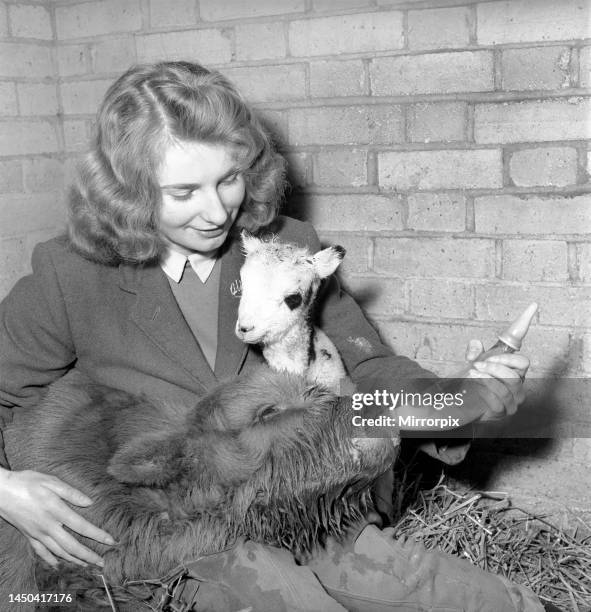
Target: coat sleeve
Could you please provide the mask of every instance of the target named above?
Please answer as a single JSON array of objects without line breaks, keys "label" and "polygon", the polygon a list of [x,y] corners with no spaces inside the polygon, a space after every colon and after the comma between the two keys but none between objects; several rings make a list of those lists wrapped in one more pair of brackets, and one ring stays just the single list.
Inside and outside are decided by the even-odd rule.
[{"label": "coat sleeve", "polygon": [[[371,382],[372,388],[389,390],[395,392],[399,390],[401,384],[411,385],[413,380],[418,379],[434,378],[435,374],[423,368],[416,362],[404,356],[396,355],[392,349],[385,345],[354,299],[342,289],[334,274],[323,287],[319,302],[318,324],[333,342],[339,351],[351,378],[355,384]],[[452,465],[461,462],[469,449],[470,443],[460,439],[435,441],[414,439],[411,443],[418,444],[423,451],[435,458]],[[305,241],[314,252],[320,249],[320,240],[311,224],[304,223]]]},{"label": "coat sleeve", "polygon": [[[12,419],[12,408],[35,405],[46,386],[64,374],[71,366],[76,358],[69,327],[66,306],[52,257],[52,249],[45,243],[35,247],[32,259],[32,273],[18,281],[12,290],[0,304],[0,430]],[[7,465],[3,443],[0,439],[0,465]]]}]

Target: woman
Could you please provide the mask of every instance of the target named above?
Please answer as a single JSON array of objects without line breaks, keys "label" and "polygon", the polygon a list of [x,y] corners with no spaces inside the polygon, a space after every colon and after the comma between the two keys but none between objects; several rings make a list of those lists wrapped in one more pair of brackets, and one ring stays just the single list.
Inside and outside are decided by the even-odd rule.
[{"label": "woman", "polygon": [[[192,403],[220,380],[260,365],[261,357],[236,339],[233,332],[238,302],[230,288],[238,277],[242,258],[236,236],[240,228],[273,230],[282,239],[319,249],[319,240],[310,225],[276,216],[284,180],[284,161],[273,149],[267,134],[232,85],[221,75],[185,61],[133,67],[111,86],[99,110],[95,142],[70,196],[68,235],[37,246],[33,256],[33,274],[21,280],[0,306],[0,402],[5,423],[13,410],[33,405],[47,385],[75,367],[98,382],[135,393]],[[277,609],[277,589],[285,609],[313,609],[297,595],[313,592],[314,610],[343,609],[320,587],[318,582],[346,607],[377,610],[408,609],[411,603],[461,609],[476,593],[495,600],[489,609],[541,609],[532,594],[448,557],[402,545],[370,524],[343,546],[333,542],[306,567],[297,567],[285,552],[247,542],[230,553],[233,559],[224,566],[246,591],[249,570],[267,578],[274,597],[261,588],[254,609]],[[85,494],[50,476],[33,472],[10,472],[5,460],[0,473],[0,515],[24,533],[39,556],[54,565],[60,557],[79,564],[103,563],[97,555],[77,541],[69,530],[100,542],[113,543],[111,536],[82,518],[68,504],[83,506],[93,503]],[[403,378],[416,378],[427,374],[415,363],[385,348],[352,299],[339,289],[334,278],[326,289],[320,315],[321,326],[338,347],[353,381],[378,380],[387,389]],[[523,399],[522,379],[530,363],[524,355],[516,354],[491,358],[480,366],[489,414],[512,413]],[[482,350],[478,342],[471,347],[472,358]]]}]

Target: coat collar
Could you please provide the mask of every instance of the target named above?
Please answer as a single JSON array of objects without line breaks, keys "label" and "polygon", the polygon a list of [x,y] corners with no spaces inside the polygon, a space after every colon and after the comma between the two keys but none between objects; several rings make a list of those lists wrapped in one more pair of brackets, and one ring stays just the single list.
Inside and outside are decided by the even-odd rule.
[{"label": "coat collar", "polygon": [[123,264],[119,265],[119,285],[123,291],[138,295],[130,316],[137,326],[156,343],[163,352],[193,378],[207,391],[220,380],[237,374],[246,358],[248,347],[235,336],[234,330],[238,312],[239,298],[233,295],[230,288],[233,282],[238,279],[241,266],[244,258],[238,240],[230,240],[222,255],[219,295],[218,320],[218,342],[215,368],[213,372],[184,318],[171,290],[165,274],[159,265],[142,266]]}]

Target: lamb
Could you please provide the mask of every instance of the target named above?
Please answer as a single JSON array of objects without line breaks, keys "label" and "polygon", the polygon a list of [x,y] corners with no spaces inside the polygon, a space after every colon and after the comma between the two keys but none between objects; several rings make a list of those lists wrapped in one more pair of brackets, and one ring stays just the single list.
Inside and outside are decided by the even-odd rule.
[{"label": "lamb", "polygon": [[246,257],[240,273],[241,281],[241,296],[235,333],[243,341],[250,344],[261,344],[264,358],[270,367],[278,371],[285,371],[305,376],[309,381],[321,384],[336,393],[344,394],[352,389],[352,384],[348,378],[344,365],[336,347],[324,332],[313,324],[313,308],[321,281],[331,275],[340,264],[346,252],[341,246],[329,247],[313,255],[307,248],[301,248],[293,244],[280,242],[276,239],[263,240],[243,232],[242,243]]},{"label": "lamb", "polygon": [[[222,550],[240,536],[289,549],[296,555],[307,553],[329,536],[340,536],[371,507],[370,483],[392,463],[396,446],[388,439],[365,439],[362,445],[354,442],[347,401],[294,375],[262,369],[219,386],[194,406],[180,406],[152,400],[94,384],[75,372],[53,384],[43,401],[36,408],[19,412],[4,433],[8,458],[13,469],[31,469],[50,473],[80,489],[96,501],[90,507],[77,509],[84,517],[111,533],[120,544],[111,548],[86,539],[85,543],[105,558],[104,575],[111,585],[122,585],[125,581],[163,576],[173,568],[206,553]],[[0,596],[17,592],[33,592],[33,555],[25,538],[7,523],[0,521],[0,554],[6,570],[0,578]],[[96,580],[87,570],[71,567],[77,580]]]}]

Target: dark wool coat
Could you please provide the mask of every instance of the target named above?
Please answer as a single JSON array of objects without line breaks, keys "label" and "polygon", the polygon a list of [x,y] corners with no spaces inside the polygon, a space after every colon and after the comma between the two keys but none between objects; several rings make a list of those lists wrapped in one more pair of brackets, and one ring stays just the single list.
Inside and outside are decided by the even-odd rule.
[{"label": "dark wool coat", "polygon": [[[220,381],[248,370],[263,361],[259,351],[242,343],[233,335],[239,299],[232,294],[229,286],[238,278],[243,259],[239,241],[229,239],[223,254],[219,295],[218,349],[214,371],[209,367],[176,302],[164,272],[158,265],[131,265],[107,266],[92,262],[71,251],[65,238],[56,238],[35,247],[32,260],[33,273],[21,279],[0,306],[0,427],[11,419],[12,410],[34,405],[47,385],[75,367],[97,382],[127,391],[178,402],[193,403]],[[365,378],[383,380],[383,388],[397,389],[396,380],[431,375],[413,361],[395,354],[384,345],[353,299],[340,289],[333,278],[326,287],[318,313],[318,323],[336,345],[353,380],[357,382]],[[319,250],[320,243],[312,225],[281,216],[271,229],[280,239]],[[0,448],[0,465],[6,465],[2,444]]]}]

